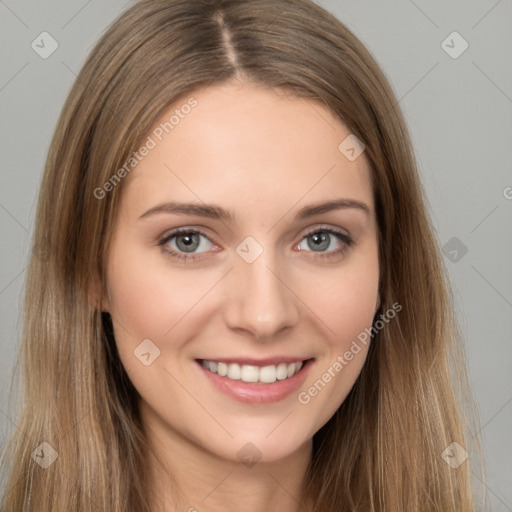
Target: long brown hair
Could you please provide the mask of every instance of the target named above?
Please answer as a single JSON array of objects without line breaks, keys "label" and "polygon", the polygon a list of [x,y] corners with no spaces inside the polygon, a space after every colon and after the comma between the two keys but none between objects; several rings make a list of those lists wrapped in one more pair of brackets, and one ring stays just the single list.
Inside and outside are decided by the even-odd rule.
[{"label": "long brown hair", "polygon": [[[108,317],[89,301],[89,291],[95,275],[106,290],[106,269],[113,223],[124,183],[123,179],[99,198],[97,191],[130,159],[164,109],[202,88],[237,77],[271,88],[286,88],[296,96],[321,102],[365,144],[365,155],[370,164],[379,230],[381,312],[400,302],[401,313],[374,337],[362,372],[339,410],[313,438],[314,454],[306,476],[303,503],[312,503],[315,511],[422,512],[475,511],[468,460],[455,468],[446,463],[443,453],[454,441],[473,455],[468,420],[476,417],[468,389],[465,357],[454,319],[446,273],[429,218],[409,136],[396,99],[382,71],[360,41],[336,18],[309,0],[143,0],[134,4],[113,23],[89,55],[66,101],[52,141],[41,186],[35,226],[34,248],[28,268],[20,358],[23,392],[17,424],[3,457],[9,476],[2,506],[6,511],[150,511],[146,456],[148,448],[137,408],[137,394],[118,358]],[[48,449],[47,442],[58,454],[57,461],[45,469],[35,462],[34,450]]]}]

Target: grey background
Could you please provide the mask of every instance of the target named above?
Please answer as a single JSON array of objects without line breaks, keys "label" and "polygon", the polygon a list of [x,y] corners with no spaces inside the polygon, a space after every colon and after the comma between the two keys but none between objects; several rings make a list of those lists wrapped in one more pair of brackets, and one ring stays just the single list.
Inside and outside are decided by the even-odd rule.
[{"label": "grey background", "polygon": [[[512,511],[512,222],[512,0],[464,0],[452,1],[396,0],[386,1],[324,0],[317,2],[337,16],[367,45],[389,78],[404,111],[411,132],[439,240],[443,246],[454,237],[446,249],[446,262],[455,294],[457,313],[467,345],[471,381],[480,413],[488,467],[489,511]],[[39,183],[50,139],[64,99],[88,51],[108,25],[129,2],[118,0],[50,0],[0,0],[1,47],[0,104],[2,115],[0,123],[1,184],[0,203],[1,258],[0,263],[0,442],[16,423],[7,402],[8,381],[20,332],[19,314]],[[53,54],[44,60],[30,46],[43,30],[49,33],[60,45]],[[449,56],[440,44],[456,30],[470,45],[457,59]],[[447,39],[452,52],[462,49],[460,41]]]}]

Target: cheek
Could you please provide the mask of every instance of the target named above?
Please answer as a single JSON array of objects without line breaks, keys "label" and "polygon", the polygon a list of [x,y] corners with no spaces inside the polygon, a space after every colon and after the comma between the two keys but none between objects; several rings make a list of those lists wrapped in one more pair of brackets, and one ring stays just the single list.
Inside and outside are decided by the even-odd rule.
[{"label": "cheek", "polygon": [[317,324],[325,326],[324,348],[323,355],[298,396],[298,401],[304,409],[304,414],[309,414],[316,419],[310,433],[313,434],[329,420],[343,402],[352,388],[364,365],[371,340],[369,335],[377,304],[379,269],[376,245],[366,252],[367,257],[355,259],[328,277],[318,278],[314,293],[309,293],[308,305],[320,320]]},{"label": "cheek", "polygon": [[[170,361],[174,361],[176,365],[169,369],[172,374],[180,364],[177,360],[181,350],[198,327],[196,322],[192,327],[190,321],[194,313],[200,310],[198,302],[214,284],[214,275],[206,279],[192,278],[193,273],[187,269],[181,269],[171,272],[164,258],[157,251],[153,251],[155,255],[145,253],[132,246],[127,250],[123,250],[121,245],[111,251],[108,272],[108,282],[111,314],[114,328],[114,336],[121,361],[132,382],[142,396],[148,401],[157,400],[164,394],[175,392],[171,378],[165,372]],[[149,365],[145,366],[143,354],[150,353]]]},{"label": "cheek", "polygon": [[161,339],[188,313],[213,284],[212,278],[204,280],[199,276],[192,280],[188,269],[180,269],[175,272],[170,273],[163,256],[157,250],[152,257],[135,249],[131,249],[121,256],[112,253],[109,268],[110,309],[113,318],[124,330],[120,339],[126,338],[126,334],[140,342],[140,338]]},{"label": "cheek", "polygon": [[332,330],[334,338],[333,342],[343,348],[351,340],[355,339],[360,332],[371,325],[375,313],[377,296],[378,277],[372,278],[370,272],[363,275],[352,274],[341,280],[337,286],[331,284],[330,299],[326,304],[326,321]]},{"label": "cheek", "polygon": [[367,252],[367,257],[361,258],[337,269],[336,271],[318,276],[315,287],[308,286],[303,289],[302,296],[308,297],[307,304],[313,313],[325,323],[327,339],[332,346],[342,349],[354,339],[358,334],[371,325],[377,306],[377,302],[379,278],[379,269],[377,251],[373,249]]}]

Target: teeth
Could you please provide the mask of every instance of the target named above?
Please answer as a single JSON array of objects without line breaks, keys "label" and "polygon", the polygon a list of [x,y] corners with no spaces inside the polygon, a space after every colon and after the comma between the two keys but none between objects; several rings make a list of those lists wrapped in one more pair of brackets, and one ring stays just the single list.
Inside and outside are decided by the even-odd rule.
[{"label": "teeth", "polygon": [[278,365],[269,365],[264,367],[260,367],[251,365],[240,365],[236,363],[227,364],[220,362],[202,360],[202,366],[206,369],[221,376],[229,378],[233,380],[241,380],[248,383],[254,383],[258,382],[265,383],[273,383],[277,380],[284,380],[293,376],[302,368],[303,362],[291,363],[281,363]]},{"label": "teeth", "polygon": [[[243,365],[241,368],[240,377],[244,382],[252,382],[250,383],[258,382],[259,378],[259,368],[256,366],[247,365]],[[229,372],[228,375],[229,377]]]},{"label": "teeth", "polygon": [[[259,371],[259,380],[264,383],[272,383],[276,381],[276,367],[273,365],[269,365],[271,366],[266,366],[261,368]],[[293,366],[295,367],[294,363]]]},{"label": "teeth", "polygon": [[239,365],[235,363],[236,364],[229,364],[228,366],[227,377],[233,380],[240,380],[241,376],[241,370]]},{"label": "teeth", "polygon": [[277,366],[276,376],[278,380],[283,380],[287,378],[288,368],[287,364],[283,363],[282,363]]},{"label": "teeth", "polygon": [[[221,376],[226,376],[228,371],[228,366],[224,363],[218,363],[217,372],[218,375]],[[206,369],[210,369],[210,371],[212,371],[211,367]]]}]

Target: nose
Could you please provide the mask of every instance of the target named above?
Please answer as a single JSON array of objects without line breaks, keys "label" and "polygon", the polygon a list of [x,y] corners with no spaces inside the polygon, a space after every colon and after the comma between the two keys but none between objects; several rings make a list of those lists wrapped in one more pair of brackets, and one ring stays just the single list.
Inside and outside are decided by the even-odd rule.
[{"label": "nose", "polygon": [[280,332],[295,325],[299,320],[298,299],[291,289],[282,268],[277,268],[274,260],[266,251],[255,261],[249,264],[242,260],[238,262],[228,278],[226,294],[227,302],[225,309],[225,321],[232,330],[249,332],[253,337],[259,340],[275,339]]}]

